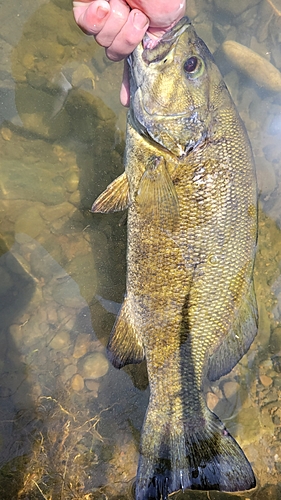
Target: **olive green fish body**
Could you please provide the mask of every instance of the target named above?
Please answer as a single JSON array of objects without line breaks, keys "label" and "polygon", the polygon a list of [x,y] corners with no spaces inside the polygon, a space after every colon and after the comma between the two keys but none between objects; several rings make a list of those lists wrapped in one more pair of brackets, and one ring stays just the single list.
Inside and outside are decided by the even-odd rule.
[{"label": "olive green fish body", "polygon": [[136,487],[136,500],[167,498],[168,494],[182,488],[231,491],[247,490],[255,486],[255,480],[251,467],[241,449],[218,418],[206,406],[202,389],[205,378],[215,380],[232,369],[251,345],[256,333],[256,306],[252,278],[256,239],[256,186],[252,154],[247,135],[227,90],[207,48],[197,36],[185,17],[151,51],[139,46],[131,57],[131,105],[128,121],[125,160],[125,173],[110,186],[93,205],[93,211],[106,211],[128,207],[127,287],[125,300],[110,338],[108,348],[109,356],[116,367],[139,362],[146,358],[150,388],[150,399],[143,428],[141,450]]}]

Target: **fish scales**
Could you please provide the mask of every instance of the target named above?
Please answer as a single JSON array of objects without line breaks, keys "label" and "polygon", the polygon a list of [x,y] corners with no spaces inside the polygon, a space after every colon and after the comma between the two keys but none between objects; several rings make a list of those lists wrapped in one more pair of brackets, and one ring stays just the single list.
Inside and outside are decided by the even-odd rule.
[{"label": "fish scales", "polygon": [[145,48],[145,40],[129,58],[131,102],[128,116],[124,174],[114,181],[93,205],[92,212],[105,212],[128,208],[128,232],[126,297],[108,342],[108,354],[114,366],[119,368],[128,363],[137,363],[146,358],[150,389],[150,397],[142,432],[140,455],[136,484],[136,500],[167,498],[170,493],[185,488],[206,490],[239,491],[253,488],[256,484],[253,471],[242,450],[216,415],[208,409],[203,394],[204,379],[215,380],[232,369],[250,347],[257,331],[257,310],[252,278],[257,232],[256,185],[254,165],[251,149],[246,132],[220,74],[208,49],[197,35],[186,17],[176,24],[153,49]]}]

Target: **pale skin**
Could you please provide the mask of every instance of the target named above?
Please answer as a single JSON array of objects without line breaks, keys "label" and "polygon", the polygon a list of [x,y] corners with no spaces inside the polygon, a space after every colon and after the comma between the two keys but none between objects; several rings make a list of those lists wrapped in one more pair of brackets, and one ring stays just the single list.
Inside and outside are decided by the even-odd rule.
[{"label": "pale skin", "polygon": [[[84,32],[95,37],[96,41],[106,49],[106,53],[108,58],[114,61],[120,61],[130,54],[142,39],[147,31],[151,39],[151,46],[155,45],[162,35],[185,14],[186,0],[82,0],[77,1],[73,1],[73,10],[75,19],[77,23]],[[121,88],[120,96],[121,102],[124,106],[129,106],[129,89],[127,69],[127,65],[125,63],[124,72],[124,76]]]}]

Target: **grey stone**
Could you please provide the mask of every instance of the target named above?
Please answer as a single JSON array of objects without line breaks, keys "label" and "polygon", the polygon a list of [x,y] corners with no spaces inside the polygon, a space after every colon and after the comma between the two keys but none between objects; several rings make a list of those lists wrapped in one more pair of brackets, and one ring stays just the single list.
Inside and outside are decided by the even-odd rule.
[{"label": "grey stone", "polygon": [[41,161],[40,165],[26,163],[23,157],[23,161],[6,159],[1,161],[1,182],[6,191],[2,194],[2,198],[10,200],[18,200],[20,199],[32,201],[36,201],[48,204],[59,204],[65,201],[64,189],[58,181],[58,165]]},{"label": "grey stone", "polygon": [[237,16],[239,15],[247,9],[248,9],[253,6],[258,4],[262,0],[250,0],[246,2],[244,1],[246,0],[214,0],[215,7],[219,10],[220,10],[231,16]]},{"label": "grey stone", "polygon": [[272,164],[265,159],[267,158],[261,157],[256,157],[255,162],[256,160],[256,168],[258,184],[258,188],[261,196],[263,198],[267,197],[269,194],[273,192],[277,185],[276,174]]},{"label": "grey stone", "polygon": [[35,238],[45,229],[45,224],[39,212],[38,207],[34,206],[29,208],[21,214],[19,218],[16,220],[15,227],[15,233],[24,233],[28,235],[33,238]]},{"label": "grey stone", "polygon": [[97,281],[95,265],[94,259],[92,253],[86,255],[82,255],[78,256],[72,260],[69,264],[65,266],[66,271],[75,281],[79,287],[81,295],[83,296],[88,303],[92,300],[96,293],[97,287]]},{"label": "grey stone", "polygon": [[10,288],[12,288],[13,285],[13,281],[9,273],[1,266],[0,269],[0,296],[3,295],[5,295]]}]

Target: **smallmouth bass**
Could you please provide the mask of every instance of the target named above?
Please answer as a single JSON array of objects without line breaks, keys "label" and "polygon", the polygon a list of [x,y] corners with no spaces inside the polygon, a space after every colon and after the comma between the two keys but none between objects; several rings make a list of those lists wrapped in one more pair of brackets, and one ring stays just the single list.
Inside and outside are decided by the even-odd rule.
[{"label": "smallmouth bass", "polygon": [[255,478],[251,467],[242,450],[216,415],[208,409],[203,394],[203,383],[206,378],[213,381],[230,371],[250,347],[257,330],[257,310],[252,278],[257,232],[256,183],[253,159],[248,137],[220,73],[206,45],[196,34],[188,19],[183,17],[153,49],[145,48],[146,42],[138,46],[129,58],[131,99],[128,117],[125,156],[125,172],[110,185],[93,204],[92,212],[110,212],[128,208],[128,231],[126,296],[108,343],[108,355],[114,366],[120,368],[129,363],[138,363],[146,358],[150,389],[150,398],[143,427],[136,485],[136,500],[153,499],[166,500],[169,494],[180,489],[217,490],[233,492],[251,489],[255,486]]}]

